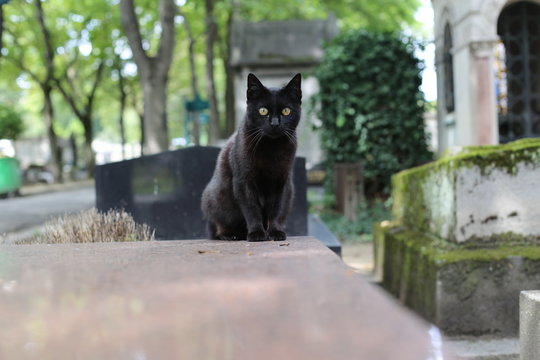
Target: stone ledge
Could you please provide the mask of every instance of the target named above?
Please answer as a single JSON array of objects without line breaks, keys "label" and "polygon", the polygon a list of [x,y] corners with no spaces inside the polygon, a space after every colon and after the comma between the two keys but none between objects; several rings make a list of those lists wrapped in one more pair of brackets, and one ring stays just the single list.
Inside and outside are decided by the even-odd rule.
[{"label": "stone ledge", "polygon": [[112,243],[0,246],[0,359],[119,359],[136,358],[159,359],[209,359],[262,360],[286,359],[313,360],[341,359],[418,360],[442,353],[439,331],[397,306],[394,301],[345,266],[341,260],[315,238],[299,237],[280,242],[249,243],[197,240]]},{"label": "stone ledge", "polygon": [[540,243],[540,231],[537,225],[537,220],[540,216],[540,209],[537,205],[540,201],[540,193],[531,193],[528,189],[540,187],[540,139],[525,139],[504,145],[464,148],[458,155],[446,156],[432,163],[398,173],[392,179],[394,204],[393,209],[393,219],[400,225],[459,243],[470,241],[475,242],[489,241],[505,239],[505,234],[512,234],[513,238],[532,243]]},{"label": "stone ledge", "polygon": [[449,334],[466,334],[477,335],[486,334],[517,335],[519,310],[518,295],[521,290],[540,287],[540,247],[523,245],[513,246],[506,244],[494,244],[488,248],[468,248],[386,222],[374,227],[376,271],[383,278],[383,287],[405,304]]}]

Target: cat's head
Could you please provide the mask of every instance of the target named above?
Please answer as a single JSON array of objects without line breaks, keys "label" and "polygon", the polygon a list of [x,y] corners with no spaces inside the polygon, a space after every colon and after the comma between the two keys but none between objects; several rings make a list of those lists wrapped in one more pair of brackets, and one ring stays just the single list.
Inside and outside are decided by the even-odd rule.
[{"label": "cat's head", "polygon": [[301,100],[302,96],[301,85],[301,74],[295,75],[289,83],[282,88],[278,89],[265,87],[256,76],[250,73],[247,80],[247,124],[249,128],[259,128],[266,137],[277,138],[289,134],[295,130],[301,117]]}]

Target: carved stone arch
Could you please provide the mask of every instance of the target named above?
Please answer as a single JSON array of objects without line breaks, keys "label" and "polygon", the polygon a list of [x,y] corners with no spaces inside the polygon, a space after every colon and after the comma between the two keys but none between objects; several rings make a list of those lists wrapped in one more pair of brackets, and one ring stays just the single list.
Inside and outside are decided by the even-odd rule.
[{"label": "carved stone arch", "polygon": [[[522,0],[486,0],[482,2],[481,13],[492,23],[496,25],[498,21],[500,15],[504,8],[513,4],[517,2],[524,1]],[[527,0],[527,1],[540,4],[540,0]]]},{"label": "carved stone arch", "polygon": [[437,66],[442,65],[444,58],[444,34],[446,25],[449,24],[453,35],[453,25],[456,21],[454,6],[450,0],[442,8],[438,9],[434,8],[436,12],[435,19],[435,30],[435,62]]},{"label": "carved stone arch", "polygon": [[454,8],[455,6],[453,1],[447,1],[445,5],[439,9],[433,9],[436,11],[435,16],[435,28],[434,30],[436,39],[442,39],[444,35],[444,32],[446,24],[450,24],[450,26],[453,26],[457,20],[456,17],[456,12]]}]

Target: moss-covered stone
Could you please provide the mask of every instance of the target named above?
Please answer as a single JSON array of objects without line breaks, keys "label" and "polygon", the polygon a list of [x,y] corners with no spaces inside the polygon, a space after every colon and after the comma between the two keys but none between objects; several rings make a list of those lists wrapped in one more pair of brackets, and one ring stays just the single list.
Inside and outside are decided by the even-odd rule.
[{"label": "moss-covered stone", "polygon": [[[460,237],[459,231],[465,232],[467,223],[461,223],[456,219],[457,207],[457,187],[470,172],[466,174],[465,169],[474,169],[487,179],[492,173],[516,176],[521,168],[525,165],[540,169],[540,139],[525,139],[504,145],[477,147],[466,147],[459,154],[443,156],[439,160],[425,165],[400,172],[392,177],[393,213],[393,220],[400,225],[423,232],[429,233],[455,241],[468,241],[470,236],[456,240]],[[483,238],[475,240],[490,241],[494,239]],[[471,218],[471,222],[484,220]],[[514,231],[514,237],[520,235]],[[514,211],[514,216],[519,215]],[[528,241],[532,243],[537,241]]]},{"label": "moss-covered stone", "polygon": [[540,247],[524,244],[513,246],[506,244],[491,244],[485,248],[464,246],[402,227],[398,225],[385,222],[374,227],[375,246],[383,249],[375,249],[376,254],[384,254],[376,258],[376,268],[382,268],[382,283],[385,288],[408,306],[449,333],[454,334],[484,334],[494,332],[513,335],[517,330],[518,295],[520,290],[540,286]]}]

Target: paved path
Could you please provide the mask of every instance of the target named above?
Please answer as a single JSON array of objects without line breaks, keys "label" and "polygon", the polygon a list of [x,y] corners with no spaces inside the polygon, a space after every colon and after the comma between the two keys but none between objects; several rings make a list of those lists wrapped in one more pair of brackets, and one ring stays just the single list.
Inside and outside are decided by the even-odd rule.
[{"label": "paved path", "polygon": [[0,359],[191,359],[272,360],[279,359],[314,360],[342,359],[403,360],[452,359],[443,355],[438,331],[403,309],[380,290],[346,267],[341,260],[315,238],[290,238],[283,242],[248,243],[244,241],[231,242],[200,240],[12,246],[0,246]]},{"label": "paved path", "polygon": [[37,195],[13,198],[0,200],[0,234],[6,234],[41,225],[52,217],[72,212],[76,212],[90,208],[95,205],[95,191],[93,187],[88,186],[83,188],[58,192],[46,193]]}]

